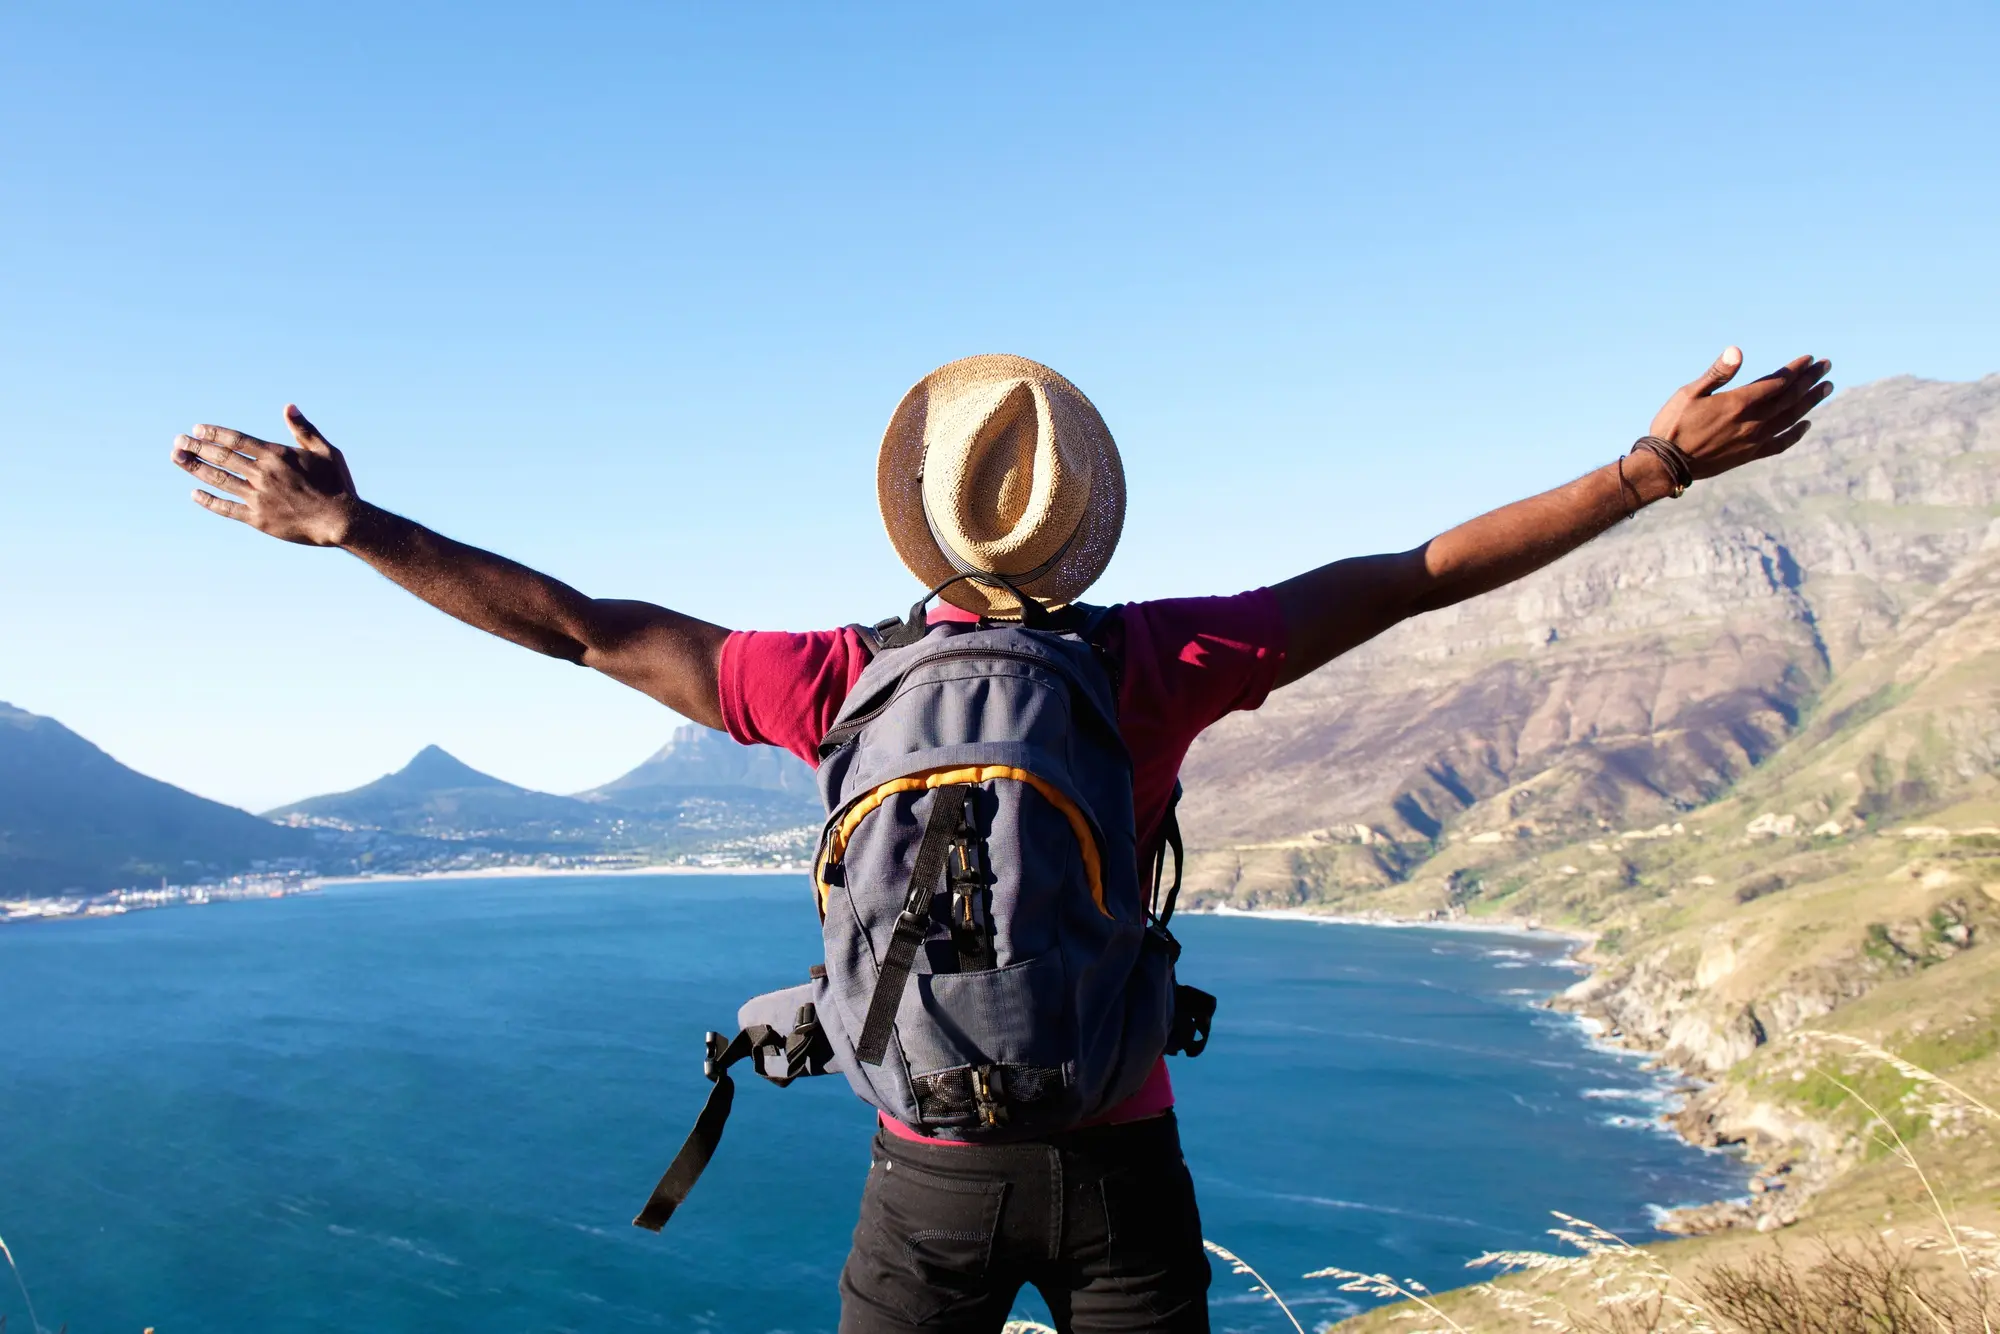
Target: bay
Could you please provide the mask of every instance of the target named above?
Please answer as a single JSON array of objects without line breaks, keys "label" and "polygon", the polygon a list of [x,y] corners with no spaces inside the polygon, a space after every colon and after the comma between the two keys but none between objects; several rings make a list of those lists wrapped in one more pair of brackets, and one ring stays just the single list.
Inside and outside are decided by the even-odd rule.
[{"label": "bay", "polygon": [[[659,1237],[627,1224],[701,1105],[700,1034],[727,1026],[741,997],[799,979],[818,955],[813,913],[798,877],[665,876],[372,883],[304,896],[0,930],[0,1223],[45,1326],[87,1331],[697,1330],[718,1333],[828,1330],[866,1158],[871,1116],[838,1079],[742,1084],[727,1139],[694,1197]],[[1208,1053],[1172,1066],[1206,1234],[1251,1260],[1313,1326],[1360,1307],[1306,1270],[1334,1264],[1453,1287],[1481,1250],[1541,1246],[1555,1208],[1644,1240],[1656,1207],[1742,1193],[1741,1166],[1652,1129],[1659,1089],[1631,1056],[1602,1049],[1534,1002],[1576,979],[1559,942],[1543,938],[1226,917],[1182,917],[1183,977],[1223,999]],[[1216,1274],[1215,1327],[1258,1334],[1288,1327],[1235,1276]],[[0,1313],[30,1329],[19,1292],[0,1288]]]}]

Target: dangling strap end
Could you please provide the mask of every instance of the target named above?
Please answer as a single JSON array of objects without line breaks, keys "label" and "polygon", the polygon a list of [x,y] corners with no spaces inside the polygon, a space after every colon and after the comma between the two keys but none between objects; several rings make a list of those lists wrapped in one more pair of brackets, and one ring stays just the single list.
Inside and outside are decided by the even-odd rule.
[{"label": "dangling strap end", "polygon": [[632,1220],[634,1226],[657,1233],[672,1216],[699,1179],[719,1144],[733,1101],[735,1085],[726,1070],[718,1068],[713,1076],[713,1086],[694,1127],[638,1215]]}]

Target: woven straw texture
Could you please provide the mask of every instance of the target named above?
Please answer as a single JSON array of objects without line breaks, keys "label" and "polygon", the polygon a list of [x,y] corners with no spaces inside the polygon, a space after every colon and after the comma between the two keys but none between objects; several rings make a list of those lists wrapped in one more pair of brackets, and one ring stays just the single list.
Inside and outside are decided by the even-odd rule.
[{"label": "woven straw texture", "polygon": [[[1057,606],[1075,600],[1107,567],[1123,527],[1125,480],[1116,444],[1098,411],[1075,385],[1044,365],[1012,355],[987,354],[954,361],[930,373],[905,395],[889,423],[878,458],[878,500],[892,543],[907,567],[929,588],[959,572],[941,543],[974,569],[1007,575],[1038,601]],[[1018,603],[1006,589],[961,579],[941,595],[966,611],[1003,616],[1018,614]],[[1046,565],[1048,569],[1024,583],[1019,577]]]}]

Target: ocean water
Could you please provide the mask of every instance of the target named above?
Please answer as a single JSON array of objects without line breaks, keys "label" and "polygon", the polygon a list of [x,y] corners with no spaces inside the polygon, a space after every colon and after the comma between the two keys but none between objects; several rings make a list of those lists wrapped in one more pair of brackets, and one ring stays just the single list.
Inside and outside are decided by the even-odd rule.
[{"label": "ocean water", "polygon": [[[745,1078],[722,1150],[687,1206],[659,1237],[627,1224],[701,1105],[700,1033],[728,1025],[742,996],[798,979],[818,956],[812,909],[798,877],[609,877],[355,885],[308,896],[0,929],[0,1223],[44,1327],[96,1331],[706,1331],[715,1334],[833,1329],[836,1282],[866,1165],[871,1116],[836,1077],[779,1089]],[[1313,1326],[1359,1307],[1306,1270],[1333,1264],[1453,1286],[1479,1251],[1541,1245],[1555,1208],[1640,1239],[1650,1234],[1652,1207],[1741,1193],[1742,1169],[1653,1128],[1659,1091],[1631,1057],[1590,1047],[1576,1026],[1533,1005],[1577,976],[1554,943],[1495,935],[1210,917],[1181,919],[1184,977],[1223,999],[1209,1052],[1173,1062],[1185,1140],[1208,1235],[1255,1263]],[[1213,1297],[1218,1330],[1285,1329],[1276,1311],[1219,1271]],[[20,1292],[0,1273],[0,1314],[30,1330]]]}]

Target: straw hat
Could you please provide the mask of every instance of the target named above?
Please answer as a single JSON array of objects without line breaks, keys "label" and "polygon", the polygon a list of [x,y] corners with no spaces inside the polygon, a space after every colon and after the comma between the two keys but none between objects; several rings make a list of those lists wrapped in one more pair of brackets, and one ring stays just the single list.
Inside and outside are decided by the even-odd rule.
[{"label": "straw hat", "polygon": [[[999,573],[1043,604],[1060,605],[1073,601],[1103,572],[1121,533],[1125,503],[1124,475],[1115,442],[1097,410],[1074,385],[1046,366],[1017,356],[990,354],[956,360],[930,373],[905,395],[891,419],[878,456],[878,500],[892,543],[905,564],[929,588],[957,574]],[[952,584],[941,596],[965,610],[1002,615],[1018,611],[1017,599],[1001,585],[969,579]]]}]

